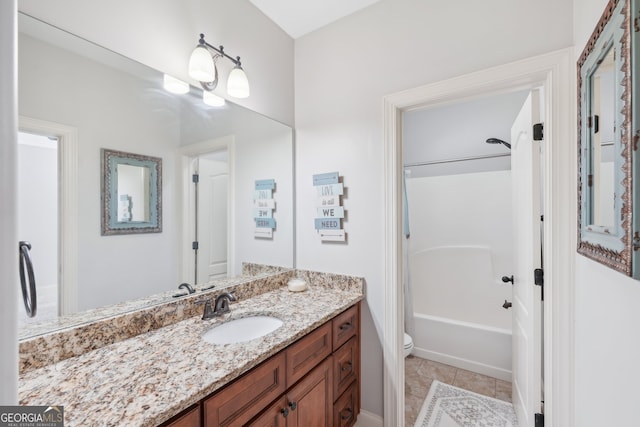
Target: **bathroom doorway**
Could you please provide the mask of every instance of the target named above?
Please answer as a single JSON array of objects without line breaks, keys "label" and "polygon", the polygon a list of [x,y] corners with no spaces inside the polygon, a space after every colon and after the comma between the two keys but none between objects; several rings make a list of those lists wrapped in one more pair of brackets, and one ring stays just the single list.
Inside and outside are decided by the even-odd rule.
[{"label": "bathroom doorway", "polygon": [[[532,251],[519,248],[514,230],[526,228],[520,221],[529,212],[514,213],[514,209],[528,204],[519,198],[534,184],[520,182],[526,171],[511,169],[527,167],[521,159],[523,151],[532,153],[531,147],[536,146],[534,162],[539,171],[539,142],[532,140],[533,125],[519,123],[522,117],[542,117],[537,91],[518,91],[486,95],[476,99],[404,112],[402,116],[402,138],[405,179],[404,251],[405,327],[413,344],[413,356],[405,360],[406,422],[413,422],[429,389],[429,377],[491,397],[512,402],[512,324],[517,320],[516,330],[523,331],[521,318],[514,319],[515,312],[524,304],[513,290],[529,286],[516,268],[523,252],[537,254],[539,264],[541,225],[538,214],[536,241],[527,243],[538,248]],[[527,358],[540,366],[542,347],[538,341],[531,340],[535,347]],[[522,407],[522,378],[518,378],[513,397],[517,407]],[[538,402],[526,402],[540,412],[541,391],[538,381]],[[538,300],[535,321],[540,326],[541,313]],[[539,201],[541,183],[537,180],[535,198]],[[538,111],[531,114],[533,101]],[[512,148],[517,157],[512,161]],[[513,280],[514,275],[518,278],[516,287]]]},{"label": "bathroom doorway", "polygon": [[233,250],[235,225],[233,184],[234,176],[235,140],[232,135],[190,145],[180,150],[181,166],[182,211],[182,237],[180,241],[183,246],[182,257],[182,281],[197,284],[203,284],[215,279],[227,277],[239,274],[234,268]]},{"label": "bathroom doorway", "polygon": [[30,319],[22,307],[22,294],[19,293],[18,325],[21,326],[34,321],[54,320],[58,315],[59,262],[58,247],[58,138],[53,135],[41,135],[23,132],[18,133],[18,239],[29,243],[37,287],[37,304],[36,317]]},{"label": "bathroom doorway", "polygon": [[36,317],[26,318],[21,295],[19,303],[19,325],[53,319],[77,311],[77,251],[78,148],[77,129],[63,124],[19,116],[19,166],[18,170],[19,206],[19,240],[31,240],[38,299]]},{"label": "bathroom doorway", "polygon": [[575,192],[575,168],[576,154],[571,145],[574,135],[568,119],[575,111],[571,88],[574,87],[571,72],[573,64],[571,50],[567,49],[492,68],[387,96],[384,100],[385,170],[386,194],[385,296],[384,363],[388,368],[384,372],[385,425],[404,425],[404,392],[404,366],[402,362],[403,308],[403,290],[401,286],[403,274],[402,260],[401,185],[402,174],[401,113],[432,105],[441,105],[459,100],[476,98],[486,94],[543,87],[545,133],[544,172],[544,255],[546,292],[545,297],[544,329],[545,335],[544,361],[545,417],[555,425],[571,425],[572,391],[570,368],[573,355],[571,344],[573,338],[571,299],[571,289],[553,285],[557,283],[574,283],[571,262],[575,246],[571,240],[563,237],[558,230],[569,229],[575,220],[574,212],[566,201],[573,197]]}]

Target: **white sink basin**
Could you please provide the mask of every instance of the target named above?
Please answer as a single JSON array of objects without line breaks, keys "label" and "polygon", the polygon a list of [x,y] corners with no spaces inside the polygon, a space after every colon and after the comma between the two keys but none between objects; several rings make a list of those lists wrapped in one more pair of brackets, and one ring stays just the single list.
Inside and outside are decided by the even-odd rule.
[{"label": "white sink basin", "polygon": [[202,338],[204,341],[215,344],[224,344],[244,342],[259,338],[268,334],[274,331],[283,325],[283,321],[275,317],[260,315],[241,318],[226,322],[214,327],[203,333]]}]

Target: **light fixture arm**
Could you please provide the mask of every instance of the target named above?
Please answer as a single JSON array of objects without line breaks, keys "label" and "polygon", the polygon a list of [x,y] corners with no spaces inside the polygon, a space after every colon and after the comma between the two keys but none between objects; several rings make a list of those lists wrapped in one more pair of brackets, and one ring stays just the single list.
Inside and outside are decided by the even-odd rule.
[{"label": "light fixture arm", "polygon": [[214,51],[228,59],[235,65],[237,66],[241,66],[241,63],[240,58],[238,55],[235,59],[224,52],[224,48],[221,44],[218,49],[214,46],[210,44],[205,41],[204,34],[200,34],[199,44],[206,47],[206,48],[214,50]]}]

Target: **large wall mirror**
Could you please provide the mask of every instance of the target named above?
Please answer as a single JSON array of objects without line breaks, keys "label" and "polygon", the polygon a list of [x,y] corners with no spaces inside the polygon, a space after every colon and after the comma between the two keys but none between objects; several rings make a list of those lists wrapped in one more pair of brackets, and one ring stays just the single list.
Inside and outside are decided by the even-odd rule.
[{"label": "large wall mirror", "polygon": [[[52,274],[38,273],[39,312],[37,318],[18,323],[50,321],[37,330],[28,324],[29,331],[70,326],[66,321],[70,316],[86,321],[81,315],[89,310],[108,307],[131,309],[143,304],[163,302],[183,293],[178,286],[185,281],[199,290],[243,274],[243,262],[287,268],[294,268],[293,177],[293,132],[290,127],[230,102],[214,107],[204,103],[202,89],[190,86],[185,94],[170,93],[164,89],[162,73],[24,14],[19,14],[19,114],[22,122],[52,123],[52,131],[48,134],[44,125],[45,145],[58,140],[58,149],[64,149],[64,139],[55,129],[72,129],[77,139],[77,179],[73,184],[77,193],[77,206],[67,206],[63,199],[58,206],[43,208],[41,199],[37,200],[41,224],[43,216],[54,218],[57,213],[73,213],[77,219],[73,229],[60,229],[60,253],[46,254],[38,236],[31,235],[35,227],[23,226],[20,239],[33,242],[32,255],[36,266],[57,258],[63,272],[72,267],[77,287],[67,290],[64,273],[61,278],[55,265],[50,268]],[[101,153],[103,149],[126,155],[112,158],[112,173],[136,176],[137,188],[150,188],[146,180],[162,184],[162,188],[156,187],[161,228],[152,233],[103,235],[101,229]],[[256,180],[273,179],[276,183],[274,216],[278,224],[271,239],[254,238],[253,192]],[[151,173],[145,178],[143,164],[126,161],[127,153],[140,154],[139,160],[151,159],[161,163],[157,178]],[[155,208],[154,193],[134,195],[134,187],[121,190],[133,202],[144,201],[145,207]],[[35,166],[36,159],[22,158],[32,177],[43,175],[46,168]],[[58,153],[57,174],[66,174],[67,153]],[[142,223],[154,223],[154,210],[137,212]],[[77,248],[77,256],[70,257],[63,245],[72,240]],[[195,205],[196,190],[191,176],[196,173],[200,175],[197,213]],[[112,228],[127,227],[133,220],[114,218]],[[42,300],[51,293],[54,307],[48,309]],[[56,234],[53,226],[48,227],[48,243]],[[121,191],[112,186],[105,190],[117,196]],[[73,301],[62,308],[56,300]],[[200,251],[192,250],[196,239],[200,244]],[[55,183],[58,178],[43,178]],[[30,332],[20,332],[22,339]]]},{"label": "large wall mirror", "polygon": [[578,252],[627,275],[632,275],[632,257],[633,245],[632,224],[632,158],[634,151],[632,144],[632,69],[630,25],[630,0],[610,0],[578,62],[580,176],[579,199],[579,237]]}]

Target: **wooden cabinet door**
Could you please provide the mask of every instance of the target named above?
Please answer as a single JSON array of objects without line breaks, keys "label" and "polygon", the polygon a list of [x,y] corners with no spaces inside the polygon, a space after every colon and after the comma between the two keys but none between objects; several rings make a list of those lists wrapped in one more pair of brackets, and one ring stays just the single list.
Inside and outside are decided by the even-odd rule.
[{"label": "wooden cabinet door", "polygon": [[289,387],[299,380],[316,366],[321,361],[331,354],[332,350],[332,333],[331,322],[326,323],[288,347],[286,351],[286,375],[287,387]]},{"label": "wooden cabinet door", "polygon": [[287,418],[289,413],[289,409],[285,409],[287,405],[286,397],[282,397],[275,402],[257,418],[249,423],[248,423],[246,427],[287,427]]},{"label": "wooden cabinet door", "polygon": [[287,427],[330,427],[333,423],[333,406],[332,389],[333,391],[332,357],[329,357],[308,374],[286,394],[286,400],[289,411],[287,418]]}]

